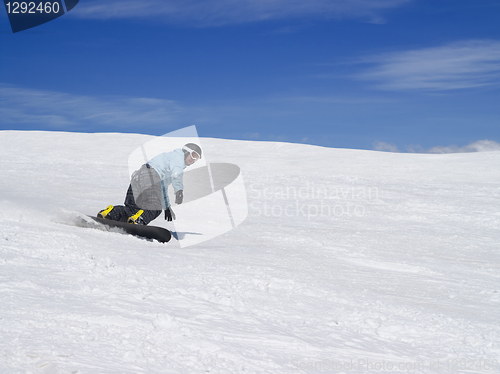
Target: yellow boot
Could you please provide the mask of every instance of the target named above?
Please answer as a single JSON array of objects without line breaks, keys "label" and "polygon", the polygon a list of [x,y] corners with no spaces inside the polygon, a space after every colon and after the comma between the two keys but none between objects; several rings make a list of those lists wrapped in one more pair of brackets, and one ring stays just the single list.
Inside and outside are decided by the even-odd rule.
[{"label": "yellow boot", "polygon": [[135,224],[139,224],[143,225],[145,224],[142,217],[141,216],[144,211],[145,210],[139,210],[137,213],[132,216],[129,217],[127,221],[128,223]]},{"label": "yellow boot", "polygon": [[99,211],[99,213],[97,215],[98,218],[102,218],[105,219],[108,214],[112,211],[114,207],[113,205],[109,205],[106,209]]}]

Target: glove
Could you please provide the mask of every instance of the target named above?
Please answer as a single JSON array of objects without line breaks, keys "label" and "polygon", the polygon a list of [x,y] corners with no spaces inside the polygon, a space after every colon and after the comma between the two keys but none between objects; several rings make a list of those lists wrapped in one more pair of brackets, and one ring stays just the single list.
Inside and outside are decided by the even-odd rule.
[{"label": "glove", "polygon": [[165,210],[165,220],[170,221],[175,220],[176,218],[176,217],[171,207],[170,207]]},{"label": "glove", "polygon": [[176,192],[176,196],[175,203],[177,204],[181,204],[183,201],[183,190],[180,190]]}]

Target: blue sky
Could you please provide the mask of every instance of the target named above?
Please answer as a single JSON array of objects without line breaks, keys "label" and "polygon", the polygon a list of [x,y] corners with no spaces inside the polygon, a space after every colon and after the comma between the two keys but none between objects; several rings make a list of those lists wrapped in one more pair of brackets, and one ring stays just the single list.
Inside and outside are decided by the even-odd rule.
[{"label": "blue sky", "polygon": [[471,145],[500,146],[500,2],[496,0],[216,0],[209,1],[191,0],[80,0],[79,4],[65,16],[35,28],[12,34],[5,11],[0,11],[0,129],[53,130],[88,132],[127,132],[160,135],[185,126],[196,125],[200,136],[236,139],[282,141],[346,148],[410,151],[447,150],[470,150]]}]

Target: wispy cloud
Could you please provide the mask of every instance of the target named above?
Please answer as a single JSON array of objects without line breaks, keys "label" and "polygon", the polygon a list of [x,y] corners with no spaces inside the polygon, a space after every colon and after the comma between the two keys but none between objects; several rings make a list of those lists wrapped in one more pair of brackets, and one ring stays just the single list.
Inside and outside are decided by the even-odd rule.
[{"label": "wispy cloud", "polygon": [[446,146],[436,146],[424,151],[426,153],[440,154],[453,153],[462,153],[479,152],[500,151],[500,143],[490,140],[479,140],[462,147],[454,145]]},{"label": "wispy cloud", "polygon": [[153,98],[147,98],[120,96],[93,96],[79,95],[63,92],[41,90],[0,83],[0,130],[15,129],[41,129],[71,131],[112,131],[125,132],[129,131],[151,134],[165,132],[171,128],[177,128],[183,124],[194,124],[202,126],[210,126],[216,124],[219,129],[234,129],[234,123],[242,118],[250,118],[254,112],[264,116],[281,116],[281,109],[268,106],[266,101],[246,102],[233,101],[225,102],[213,102],[209,104],[188,104],[177,101]]},{"label": "wispy cloud", "polygon": [[500,84],[500,42],[492,40],[469,40],[438,47],[406,51],[374,56],[364,62],[376,65],[355,77],[359,79],[376,82],[376,88],[390,90],[399,90],[445,91],[495,85]]},{"label": "wispy cloud", "polygon": [[[417,145],[407,146],[406,151],[410,153],[444,154],[453,153],[462,153],[481,152],[500,151],[500,143],[490,140],[480,140],[461,147],[456,145],[442,146],[435,146],[429,149],[425,149]],[[400,152],[397,146],[393,144],[378,141],[374,143],[374,150],[390,152]]]},{"label": "wispy cloud", "polygon": [[340,95],[334,96],[330,95],[328,96],[285,96],[269,98],[268,101],[272,103],[286,103],[286,102],[298,104],[329,104],[350,105],[373,104],[381,104],[394,103],[396,99],[390,98],[385,98],[375,95],[371,96],[361,95]]},{"label": "wispy cloud", "polygon": [[374,150],[378,151],[389,152],[399,152],[399,151],[398,147],[394,144],[378,141],[376,141],[373,146],[374,146]]},{"label": "wispy cloud", "polygon": [[122,129],[139,124],[146,126],[168,125],[182,109],[178,104],[172,101],[146,98],[133,98],[112,96],[100,97],[81,96],[58,92],[21,88],[16,86],[0,84],[0,127],[10,127],[21,124],[35,124],[49,128],[60,129],[82,128],[86,126],[105,126],[108,131],[114,128]]},{"label": "wispy cloud", "polygon": [[381,22],[380,11],[399,6],[414,0],[140,0],[111,0],[103,1],[91,0],[79,6],[71,15],[83,18],[103,19],[120,18],[149,18],[162,19],[168,23],[202,27],[244,23],[268,20],[311,17],[322,18],[347,18],[360,17],[365,18],[372,22]]}]

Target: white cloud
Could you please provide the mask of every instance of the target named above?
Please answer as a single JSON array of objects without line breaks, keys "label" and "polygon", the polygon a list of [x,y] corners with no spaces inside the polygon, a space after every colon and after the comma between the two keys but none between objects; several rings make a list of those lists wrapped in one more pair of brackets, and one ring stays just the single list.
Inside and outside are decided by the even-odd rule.
[{"label": "white cloud", "polygon": [[[437,154],[460,153],[483,152],[500,151],[500,143],[490,140],[482,140],[476,141],[462,147],[456,145],[442,146],[435,146],[429,149],[425,149],[418,145],[407,146],[406,151],[410,153],[420,153]],[[393,144],[378,141],[374,143],[374,150],[390,152],[400,152],[397,146]]]},{"label": "white cloud", "polygon": [[378,141],[374,143],[374,150],[378,151],[391,152],[399,152],[398,148],[396,145],[384,142]]},{"label": "white cloud", "polygon": [[447,146],[437,146],[430,149],[425,152],[427,153],[443,154],[446,153],[460,153],[477,152],[500,151],[500,143],[490,140],[480,140],[469,144],[463,147],[459,147],[455,145]]},{"label": "white cloud", "polygon": [[375,63],[374,67],[358,75],[358,79],[374,81],[379,89],[394,90],[412,90],[441,91],[472,88],[500,84],[500,42],[491,40],[472,40],[459,42],[439,47],[420,49],[387,54],[369,58],[364,62]]},{"label": "white cloud", "polygon": [[332,104],[351,105],[374,104],[382,104],[395,103],[394,99],[377,96],[346,95],[330,96],[289,96],[273,97],[267,100],[272,103],[285,103],[287,102],[299,104]]},{"label": "white cloud", "polygon": [[78,95],[62,92],[39,90],[0,83],[0,129],[32,128],[73,131],[130,131],[146,133],[165,132],[172,128],[177,128],[183,124],[210,125],[215,124],[229,128],[234,128],[234,121],[251,116],[255,112],[263,113],[268,109],[268,114],[273,112],[274,108],[267,108],[260,111],[255,108],[254,104],[239,104],[235,101],[229,102],[215,102],[205,105],[188,104],[175,101],[162,99],[120,96],[94,96]]},{"label": "white cloud", "polygon": [[22,88],[16,86],[0,84],[0,116],[2,125],[31,124],[53,128],[59,128],[63,127],[67,129],[89,125],[93,126],[100,125],[109,127],[124,128],[141,124],[146,126],[170,124],[182,108],[174,101],[144,98],[131,98],[114,96],[100,97],[81,96],[51,91],[45,91]]},{"label": "white cloud", "polygon": [[139,0],[105,0],[93,0],[80,5],[71,15],[79,17],[97,19],[126,18],[151,18],[162,19],[169,23],[196,26],[216,26],[279,19],[312,17],[321,18],[344,18],[361,17],[366,18],[373,22],[382,22],[379,13],[383,9],[393,8],[414,0]]},{"label": "white cloud", "polygon": [[244,136],[249,139],[252,140],[258,140],[261,136],[261,134],[257,132],[253,132],[251,133],[245,133]]}]

